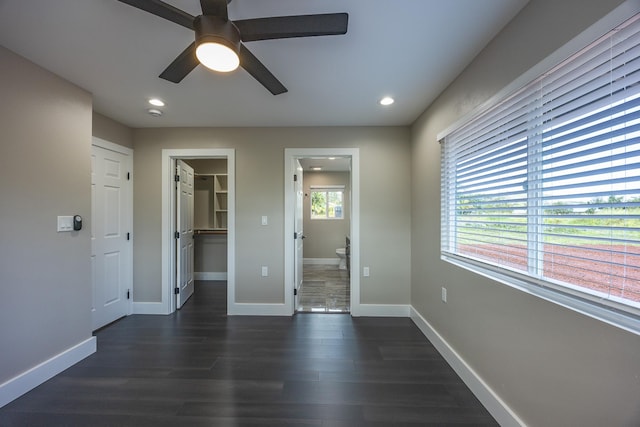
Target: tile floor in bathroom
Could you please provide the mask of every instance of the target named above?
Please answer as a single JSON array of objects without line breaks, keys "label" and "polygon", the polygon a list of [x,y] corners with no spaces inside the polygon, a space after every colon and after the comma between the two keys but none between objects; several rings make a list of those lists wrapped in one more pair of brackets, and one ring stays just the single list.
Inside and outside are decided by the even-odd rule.
[{"label": "tile floor in bathroom", "polygon": [[317,313],[348,313],[350,310],[350,282],[348,274],[346,270],[339,270],[337,265],[304,265],[302,287],[299,291],[298,295],[298,312]]}]

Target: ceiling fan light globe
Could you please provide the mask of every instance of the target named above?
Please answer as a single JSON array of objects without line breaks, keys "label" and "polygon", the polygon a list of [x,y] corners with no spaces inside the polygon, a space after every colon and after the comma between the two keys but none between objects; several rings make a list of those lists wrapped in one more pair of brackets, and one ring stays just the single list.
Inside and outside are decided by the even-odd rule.
[{"label": "ceiling fan light globe", "polygon": [[232,49],[222,44],[211,42],[200,43],[196,49],[196,56],[201,64],[210,69],[220,72],[229,72],[238,68],[239,64],[239,58],[236,52]]}]

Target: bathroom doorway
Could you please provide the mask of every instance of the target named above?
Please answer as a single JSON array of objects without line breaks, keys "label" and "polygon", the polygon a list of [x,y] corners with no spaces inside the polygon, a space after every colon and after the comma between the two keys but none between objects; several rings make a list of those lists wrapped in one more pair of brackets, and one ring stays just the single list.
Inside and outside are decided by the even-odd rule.
[{"label": "bathroom doorway", "polygon": [[[359,210],[358,149],[285,149],[285,162],[287,178],[285,196],[285,232],[287,237],[294,236],[293,244],[286,244],[285,257],[286,304],[289,291],[295,295],[289,301],[292,313],[350,313],[355,316],[359,306],[359,275],[352,272],[358,272],[359,256],[358,237]],[[296,216],[302,216],[302,227],[296,220]],[[301,269],[302,275],[296,273]]]},{"label": "bathroom doorway", "polygon": [[302,278],[298,288],[296,311],[300,313],[350,313],[350,276],[348,267],[351,213],[351,157],[321,157],[315,156],[299,159],[302,172],[301,180],[303,191],[302,214],[304,238]]}]

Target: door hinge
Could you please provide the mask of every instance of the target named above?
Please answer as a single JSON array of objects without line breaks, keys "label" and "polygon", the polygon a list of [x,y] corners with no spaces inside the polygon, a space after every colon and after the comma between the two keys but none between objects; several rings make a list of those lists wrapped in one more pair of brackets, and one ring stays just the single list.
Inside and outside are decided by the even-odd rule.
[{"label": "door hinge", "polygon": [[127,293],[127,300],[131,299],[130,298],[130,291],[128,288]]},{"label": "door hinge", "polygon": [[175,182],[179,182],[180,180],[180,175],[176,174],[174,177]]},{"label": "door hinge", "polygon": [[177,239],[181,238],[180,237],[180,233],[179,231],[175,231],[174,233],[174,237]]},{"label": "door hinge", "polygon": [[297,239],[297,232],[294,232],[294,240]]},{"label": "door hinge", "polygon": [[130,239],[130,233],[128,233],[130,232],[126,233],[126,238],[128,242]]},{"label": "door hinge", "polygon": [[131,175],[130,177],[130,172],[127,172],[127,179],[129,182]]},{"label": "door hinge", "polygon": [[298,289],[294,288],[294,296],[297,296],[297,290]]},{"label": "door hinge", "polygon": [[297,182],[297,174],[294,174],[293,178],[294,182]]},{"label": "door hinge", "polygon": [[174,290],[174,294],[178,295],[180,293],[180,289],[179,287],[175,287]]}]

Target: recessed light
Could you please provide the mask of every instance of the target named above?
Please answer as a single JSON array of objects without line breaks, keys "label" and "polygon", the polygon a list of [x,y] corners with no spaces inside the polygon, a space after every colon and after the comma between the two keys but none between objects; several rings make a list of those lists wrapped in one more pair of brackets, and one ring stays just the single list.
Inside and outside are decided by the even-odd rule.
[{"label": "recessed light", "polygon": [[147,102],[152,105],[154,106],[161,107],[165,106],[165,103],[161,100],[157,98],[152,98]]},{"label": "recessed light", "polygon": [[321,171],[322,169],[321,167],[315,166],[310,168],[312,169],[310,170],[317,171]]},{"label": "recessed light", "polygon": [[330,157],[327,159],[331,160],[335,160],[337,158],[335,157]]},{"label": "recessed light", "polygon": [[387,106],[392,104],[396,101],[393,98],[389,97],[384,97],[379,101],[380,105]]}]

